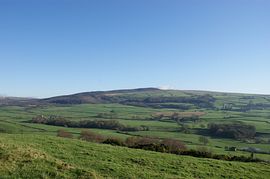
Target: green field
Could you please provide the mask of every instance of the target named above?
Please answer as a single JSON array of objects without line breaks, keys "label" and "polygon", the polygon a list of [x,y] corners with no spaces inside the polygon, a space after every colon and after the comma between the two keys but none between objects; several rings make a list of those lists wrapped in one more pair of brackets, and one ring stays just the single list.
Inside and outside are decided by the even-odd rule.
[{"label": "green field", "polygon": [[165,154],[147,151],[124,148],[125,147],[115,147],[108,145],[91,143],[73,139],[64,139],[51,136],[25,134],[21,135],[11,135],[5,134],[0,136],[0,149],[1,153],[0,174],[3,178],[8,177],[37,178],[104,178],[110,177],[115,178],[267,178],[270,174],[269,165],[261,163],[228,162],[208,159],[203,159],[186,156],[178,156],[170,154]]},{"label": "green field", "polygon": [[[86,142],[76,139],[67,139],[56,137],[58,129],[64,129],[70,132],[77,138],[84,129],[63,127],[26,122],[39,115],[49,116],[53,115],[60,116],[71,121],[92,120],[116,120],[125,126],[137,127],[143,125],[150,129],[146,131],[120,132],[122,131],[95,128],[91,130],[102,135],[124,139],[131,136],[145,136],[149,137],[177,139],[183,141],[189,149],[196,149],[203,146],[215,154],[224,154],[232,156],[250,156],[250,152],[236,151],[226,151],[225,147],[245,148],[250,147],[259,149],[266,152],[270,152],[270,119],[269,96],[240,94],[214,93],[195,91],[170,91],[111,93],[107,95],[114,96],[114,100],[131,99],[136,101],[149,98],[180,99],[209,94],[215,98],[212,108],[199,107],[194,103],[180,101],[176,102],[156,102],[155,105],[172,105],[172,108],[164,106],[156,107],[114,103],[78,104],[68,104],[22,105],[1,105],[0,110],[0,176],[5,177],[20,178],[72,178],[81,177],[87,178],[91,177],[96,178],[108,177],[117,178],[267,178],[270,174],[270,165],[266,163],[255,163],[233,162],[173,155],[106,145]],[[212,136],[207,133],[207,125],[212,122],[242,122],[256,127],[256,139],[260,139],[260,141],[254,139],[246,140],[239,140]],[[192,114],[199,111],[204,113],[197,122],[186,122],[189,132],[181,132],[180,127],[175,121],[166,118],[159,120],[152,118],[157,114],[167,114],[188,112]],[[264,109],[251,109],[247,111],[240,111],[243,107],[251,105],[257,107],[256,104],[263,105]],[[255,157],[270,161],[270,155],[255,153]],[[198,140],[201,135],[209,138],[209,143],[205,146]],[[231,110],[221,110],[225,104],[232,104]],[[174,107],[179,104],[182,108],[184,103],[189,108],[184,110]],[[146,105],[153,105],[152,101]],[[111,117],[105,117],[112,113]]]}]

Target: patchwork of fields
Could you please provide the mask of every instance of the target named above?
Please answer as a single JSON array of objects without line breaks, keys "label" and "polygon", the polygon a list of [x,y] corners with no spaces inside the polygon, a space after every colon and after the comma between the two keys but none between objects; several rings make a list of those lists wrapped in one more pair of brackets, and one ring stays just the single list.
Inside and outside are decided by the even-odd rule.
[{"label": "patchwork of fields", "polygon": [[[215,93],[195,91],[169,91],[155,90],[153,91],[142,91],[108,92],[101,97],[94,96],[95,100],[102,98],[103,102],[75,104],[66,103],[67,97],[61,97],[61,101],[55,98],[53,103],[47,102],[52,99],[47,99],[45,104],[35,105],[1,105],[0,110],[0,155],[0,176],[7,176],[12,173],[14,177],[22,176],[26,178],[29,174],[34,177],[83,177],[87,178],[91,177],[136,178],[154,178],[158,176],[164,178],[267,178],[270,174],[270,163],[256,163],[232,162],[182,156],[145,151],[85,142],[78,139],[67,139],[56,137],[58,129],[63,129],[71,133],[77,138],[84,129],[75,127],[48,125],[28,122],[36,116],[60,116],[64,119],[72,121],[95,120],[114,120],[126,126],[133,127],[146,126],[148,130],[136,131],[124,131],[95,128],[87,129],[102,135],[124,139],[132,136],[164,139],[168,138],[181,140],[189,149],[198,149],[203,147],[215,154],[223,154],[231,156],[250,156],[251,152],[239,151],[247,148],[263,152],[254,152],[254,157],[270,161],[270,134],[270,97],[262,95]],[[250,125],[256,127],[256,133],[253,138],[247,139],[224,138],[211,135],[208,128],[209,123],[234,123]],[[206,144],[201,143],[199,139],[202,135],[209,140]],[[229,146],[240,150],[228,151]],[[15,163],[10,161],[16,158]],[[185,130],[181,130],[184,126]]]}]

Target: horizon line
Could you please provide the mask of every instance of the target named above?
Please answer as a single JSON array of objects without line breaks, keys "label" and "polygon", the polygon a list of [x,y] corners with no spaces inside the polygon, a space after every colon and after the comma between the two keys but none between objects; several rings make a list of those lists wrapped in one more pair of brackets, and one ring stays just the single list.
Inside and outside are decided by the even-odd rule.
[{"label": "horizon line", "polygon": [[184,91],[191,92],[200,92],[219,93],[235,94],[250,95],[264,95],[269,96],[270,94],[264,93],[248,92],[230,91],[214,90],[208,89],[210,90],[204,89],[189,89],[171,88],[166,88],[166,89],[162,87],[141,87],[137,88],[119,88],[103,90],[94,90],[75,92],[63,94],[46,96],[42,97],[28,96],[16,96],[4,94],[0,94],[0,98],[26,98],[39,99],[54,98],[52,97],[66,96],[84,93],[104,92],[109,92],[125,90],[132,90],[149,89],[154,89],[164,91],[181,91],[186,92]]}]

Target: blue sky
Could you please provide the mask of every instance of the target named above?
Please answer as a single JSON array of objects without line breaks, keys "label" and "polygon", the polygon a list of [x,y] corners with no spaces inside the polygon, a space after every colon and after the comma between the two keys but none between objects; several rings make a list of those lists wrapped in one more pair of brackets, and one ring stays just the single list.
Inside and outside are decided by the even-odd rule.
[{"label": "blue sky", "polygon": [[0,0],[0,95],[44,97],[87,91],[147,87],[164,87],[180,89],[194,89],[236,92],[265,93],[270,94],[270,1],[265,0],[147,0],[34,0]]}]

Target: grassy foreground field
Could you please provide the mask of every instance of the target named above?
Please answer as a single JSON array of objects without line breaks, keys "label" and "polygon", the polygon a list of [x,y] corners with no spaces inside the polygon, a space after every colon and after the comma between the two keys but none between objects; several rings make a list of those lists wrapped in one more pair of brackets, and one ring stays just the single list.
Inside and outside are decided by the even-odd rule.
[{"label": "grassy foreground field", "polygon": [[50,136],[27,134],[18,135],[16,134],[1,134],[0,139],[0,178],[109,178],[200,178],[266,178],[270,176],[270,169],[269,164],[258,163],[231,162],[208,159],[203,159],[186,156],[179,156],[171,154],[165,154],[141,150],[131,149],[81,141],[76,139],[66,139]]}]

